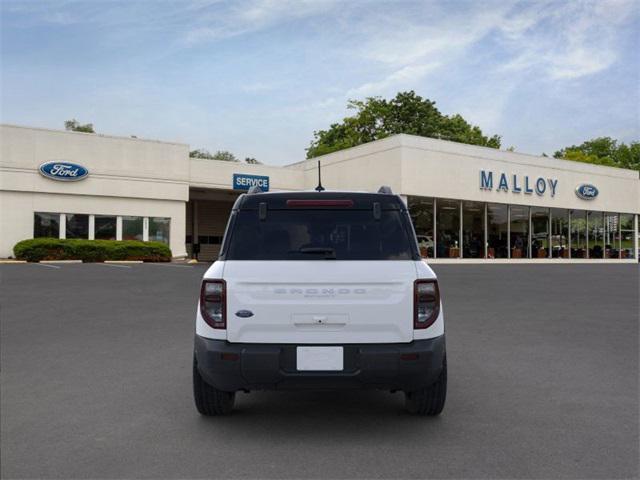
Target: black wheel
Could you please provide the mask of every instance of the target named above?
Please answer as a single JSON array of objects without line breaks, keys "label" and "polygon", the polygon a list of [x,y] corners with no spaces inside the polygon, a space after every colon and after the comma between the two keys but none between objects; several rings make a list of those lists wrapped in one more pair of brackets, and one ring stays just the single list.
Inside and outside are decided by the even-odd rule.
[{"label": "black wheel", "polygon": [[235,399],[235,392],[226,392],[218,390],[205,382],[198,370],[196,361],[194,356],[193,365],[193,388],[195,404],[197,409],[200,414],[208,416],[221,415],[226,415],[230,414],[233,408]]},{"label": "black wheel", "polygon": [[437,380],[431,385],[422,389],[412,392],[405,392],[405,407],[408,412],[418,415],[427,415],[432,416],[439,415],[443,409],[445,404],[447,385],[447,364],[445,355],[443,362],[442,370]]}]

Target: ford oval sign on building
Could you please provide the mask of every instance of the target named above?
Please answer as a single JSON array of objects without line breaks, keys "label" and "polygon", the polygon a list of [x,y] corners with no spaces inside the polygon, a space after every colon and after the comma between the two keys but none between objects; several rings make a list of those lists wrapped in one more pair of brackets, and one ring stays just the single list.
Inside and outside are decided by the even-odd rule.
[{"label": "ford oval sign on building", "polygon": [[576,195],[580,198],[586,200],[592,200],[596,198],[599,192],[597,188],[590,184],[582,184],[576,187]]},{"label": "ford oval sign on building", "polygon": [[39,170],[42,175],[53,180],[64,181],[78,181],[87,177],[89,173],[87,169],[81,165],[70,162],[62,161],[51,161],[40,165]]}]

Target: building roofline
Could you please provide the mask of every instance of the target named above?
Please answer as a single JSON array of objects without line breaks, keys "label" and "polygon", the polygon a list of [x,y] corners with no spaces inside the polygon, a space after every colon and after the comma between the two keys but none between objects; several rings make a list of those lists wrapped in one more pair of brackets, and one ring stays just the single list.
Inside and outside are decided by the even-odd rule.
[{"label": "building roofline", "polygon": [[0,127],[19,128],[19,129],[43,131],[62,134],[78,135],[82,135],[112,139],[123,140],[127,140],[135,142],[146,142],[182,146],[189,148],[189,144],[185,143],[143,138],[122,136],[97,133],[80,132],[49,128],[28,126],[6,123],[0,123]]},{"label": "building roofline", "polygon": [[[479,152],[486,152],[488,158],[508,162],[515,161],[519,158],[523,164],[549,168],[559,168],[573,171],[576,169],[571,166],[580,166],[599,174],[610,174],[621,177],[634,176],[640,179],[640,172],[630,169],[580,162],[562,158],[548,157],[526,153],[519,152],[515,152],[483,146],[462,143],[407,134],[398,134],[401,145],[406,146],[405,140],[414,140],[423,143],[430,143],[451,146],[460,150],[457,152],[446,152],[449,153],[457,153],[477,157],[484,156]],[[444,151],[433,148],[425,148],[426,150],[437,151]]]},{"label": "building roofline", "polygon": [[[364,143],[332,152],[293,163],[284,165],[285,168],[292,167],[298,167],[303,168],[305,164],[333,156],[344,155],[345,152],[357,152],[361,150],[369,149],[377,147],[383,143],[395,142],[398,144],[393,147],[394,148],[401,146],[401,136],[405,134],[395,134],[384,138]],[[420,138],[427,138],[425,137],[417,137]]]},{"label": "building roofline", "polygon": [[[605,174],[622,177],[633,177],[640,178],[640,172],[631,169],[586,163],[565,159],[504,150],[434,138],[408,134],[395,134],[387,137],[340,150],[284,166],[304,168],[305,164],[340,154],[350,151],[354,152],[367,148],[377,151],[379,146],[383,143],[387,143],[394,139],[399,147],[420,148],[430,151],[456,154],[531,165],[550,168],[559,168],[575,171],[577,166],[581,166],[594,173]],[[422,145],[415,145],[416,141]],[[438,147],[447,147],[446,150]],[[556,165],[549,165],[556,162]]]}]

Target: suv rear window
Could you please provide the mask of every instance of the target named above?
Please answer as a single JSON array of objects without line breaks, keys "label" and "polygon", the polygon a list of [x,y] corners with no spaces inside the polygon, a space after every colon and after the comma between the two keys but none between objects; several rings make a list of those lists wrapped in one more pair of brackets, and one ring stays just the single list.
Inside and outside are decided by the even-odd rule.
[{"label": "suv rear window", "polygon": [[409,260],[414,258],[414,251],[412,247],[413,233],[407,211],[393,210],[383,210],[379,220],[374,219],[372,210],[334,209],[329,210],[311,209],[289,209],[285,210],[269,210],[266,219],[261,221],[256,210],[242,210],[234,212],[234,217],[230,223],[231,232],[227,232],[228,242],[224,259],[229,260],[323,260],[327,259],[348,260]]}]

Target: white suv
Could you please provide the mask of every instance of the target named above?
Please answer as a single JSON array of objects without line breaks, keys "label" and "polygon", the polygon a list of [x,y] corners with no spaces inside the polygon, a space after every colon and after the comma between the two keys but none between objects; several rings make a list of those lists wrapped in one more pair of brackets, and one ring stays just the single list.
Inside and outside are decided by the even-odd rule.
[{"label": "white suv", "polygon": [[204,275],[197,312],[193,372],[195,404],[202,415],[222,415],[232,412],[236,391],[303,389],[373,388],[406,392],[406,409],[415,414],[437,415],[443,410],[446,395],[447,373],[443,314],[436,275],[421,258],[409,215],[402,199],[381,189],[382,193],[314,192],[245,194],[238,198],[231,213],[219,258]]}]

